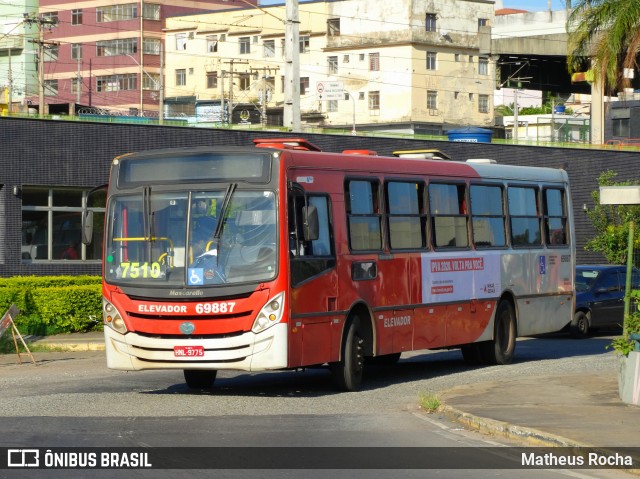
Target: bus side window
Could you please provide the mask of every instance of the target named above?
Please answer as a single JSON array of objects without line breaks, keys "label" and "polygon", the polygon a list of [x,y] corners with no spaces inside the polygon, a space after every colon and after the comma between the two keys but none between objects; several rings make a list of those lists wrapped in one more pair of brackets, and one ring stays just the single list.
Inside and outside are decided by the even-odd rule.
[{"label": "bus side window", "polygon": [[566,207],[564,199],[564,193],[562,189],[549,188],[544,190],[544,210],[545,238],[547,245],[560,246],[567,244],[567,222]]},{"label": "bus side window", "polygon": [[454,184],[432,183],[429,186],[429,194],[430,210],[432,218],[433,244],[435,248],[460,247],[465,248],[469,246],[468,233],[468,216],[466,210],[465,193],[466,189],[464,184]]},{"label": "bus side window", "polygon": [[540,246],[542,242],[537,196],[538,189],[531,187],[526,187],[510,186],[507,191],[509,212],[511,224],[511,237],[512,245],[518,247],[523,247]]}]

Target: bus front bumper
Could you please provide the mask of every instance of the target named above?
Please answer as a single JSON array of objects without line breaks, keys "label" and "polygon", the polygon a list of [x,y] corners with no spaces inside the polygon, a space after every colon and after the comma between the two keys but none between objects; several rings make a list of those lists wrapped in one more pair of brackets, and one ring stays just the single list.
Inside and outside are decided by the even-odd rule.
[{"label": "bus front bumper", "polygon": [[[108,327],[104,328],[107,365],[110,369],[125,370],[169,369],[202,369],[258,371],[282,369],[287,367],[287,324],[277,324],[258,334],[248,332],[234,337],[201,339],[187,338],[165,338],[149,337],[130,332],[123,335]],[[185,355],[184,350],[189,349],[189,354]]]}]

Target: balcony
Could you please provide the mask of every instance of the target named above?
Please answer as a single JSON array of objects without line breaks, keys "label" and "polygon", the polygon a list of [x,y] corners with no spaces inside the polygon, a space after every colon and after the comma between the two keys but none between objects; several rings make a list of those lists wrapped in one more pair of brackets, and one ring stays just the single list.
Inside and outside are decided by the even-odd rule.
[{"label": "balcony", "polygon": [[0,38],[0,52],[3,54],[9,50],[14,50],[19,54],[18,50],[24,50],[24,37],[17,35],[8,35]]}]

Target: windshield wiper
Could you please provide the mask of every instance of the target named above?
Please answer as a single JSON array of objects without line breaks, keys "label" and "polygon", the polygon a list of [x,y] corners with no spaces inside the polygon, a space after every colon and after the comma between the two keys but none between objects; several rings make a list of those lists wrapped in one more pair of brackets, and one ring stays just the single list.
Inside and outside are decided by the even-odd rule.
[{"label": "windshield wiper", "polygon": [[226,191],[224,199],[221,207],[220,216],[214,233],[213,238],[219,241],[222,233],[228,209],[230,204],[231,198],[238,184],[234,183],[229,185]]}]

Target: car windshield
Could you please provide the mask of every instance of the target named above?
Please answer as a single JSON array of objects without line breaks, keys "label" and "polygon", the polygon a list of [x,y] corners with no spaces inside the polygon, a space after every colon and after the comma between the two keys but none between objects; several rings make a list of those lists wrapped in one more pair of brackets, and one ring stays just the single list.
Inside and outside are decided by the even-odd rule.
[{"label": "car windshield", "polygon": [[105,260],[105,279],[112,283],[126,283],[138,286],[196,287],[206,285],[264,281],[273,278],[276,272],[276,228],[275,195],[272,191],[237,190],[231,186],[223,190],[170,193],[155,193],[147,189],[143,195],[126,195],[113,197],[108,207],[108,229]]},{"label": "car windshield", "polygon": [[584,270],[578,269],[576,272],[575,287],[577,292],[584,292],[589,290],[595,283],[600,273],[599,271],[595,270]]}]

